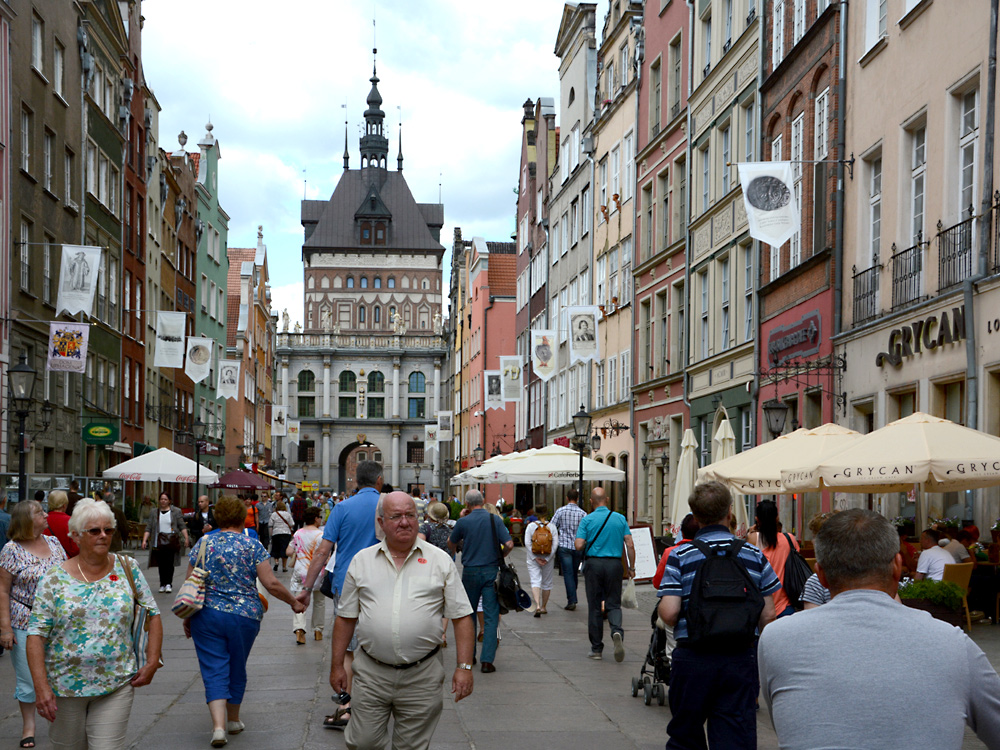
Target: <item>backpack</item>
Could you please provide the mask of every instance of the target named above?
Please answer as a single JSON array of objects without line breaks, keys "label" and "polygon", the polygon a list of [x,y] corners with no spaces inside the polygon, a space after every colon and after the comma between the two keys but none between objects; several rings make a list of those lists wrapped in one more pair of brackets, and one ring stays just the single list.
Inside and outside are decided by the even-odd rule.
[{"label": "backpack", "polygon": [[782,586],[791,605],[797,610],[802,610],[804,606],[802,599],[806,582],[812,574],[812,569],[795,547],[789,535],[783,532],[789,546],[789,553],[785,563],[782,580]]},{"label": "backpack", "polygon": [[706,558],[696,572],[687,606],[686,616],[688,628],[687,646],[697,649],[718,652],[743,650],[753,644],[759,619],[764,607],[764,598],[738,556],[744,544],[743,540],[733,539],[723,553],[697,540],[691,542]]},{"label": "backpack", "polygon": [[535,555],[547,555],[551,553],[552,549],[553,536],[546,523],[539,523],[534,532],[531,539],[531,552]]}]

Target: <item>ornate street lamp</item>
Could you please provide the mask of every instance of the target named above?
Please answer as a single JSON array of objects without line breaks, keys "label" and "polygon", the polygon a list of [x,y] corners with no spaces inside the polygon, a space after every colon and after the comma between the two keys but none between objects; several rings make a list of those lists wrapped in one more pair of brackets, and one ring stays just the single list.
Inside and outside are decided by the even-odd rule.
[{"label": "ornate street lamp", "polygon": [[195,444],[196,467],[195,500],[195,505],[197,508],[197,504],[200,482],[200,454],[201,444],[204,437],[206,425],[197,416],[193,424],[192,432]]},{"label": "ornate street lamp", "polygon": [[484,448],[480,444],[473,451],[473,455],[477,465],[482,463],[485,457],[485,452]]},{"label": "ornate street lamp", "polygon": [[574,435],[579,452],[579,479],[578,483],[579,501],[582,505],[584,492],[583,483],[583,453],[586,446],[590,431],[592,419],[591,415],[587,413],[582,403],[579,412],[573,416]]},{"label": "ornate street lamp", "polygon": [[25,421],[30,412],[36,373],[27,362],[26,354],[22,351],[17,365],[9,368],[8,373],[9,396],[11,407],[18,418],[19,450],[19,480],[18,488],[20,502],[26,499],[26,480],[25,457],[26,453],[25,438]]},{"label": "ornate street lamp", "polygon": [[777,399],[773,399],[764,403],[762,407],[769,431],[774,439],[783,433],[789,408],[787,404]]}]

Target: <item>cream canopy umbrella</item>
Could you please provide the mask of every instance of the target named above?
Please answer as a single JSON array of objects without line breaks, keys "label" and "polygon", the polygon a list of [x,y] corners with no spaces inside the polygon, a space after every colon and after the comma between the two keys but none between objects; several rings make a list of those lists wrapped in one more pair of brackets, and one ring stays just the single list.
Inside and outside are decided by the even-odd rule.
[{"label": "cream canopy umbrella", "polygon": [[928,492],[951,492],[1000,485],[1000,438],[921,412],[916,412],[859,438],[844,450],[816,462],[807,463],[782,471],[782,484],[790,491],[809,490],[817,488],[836,488],[859,493],[906,492],[918,483]]},{"label": "cream canopy umbrella", "polygon": [[165,448],[160,448],[119,464],[104,471],[101,475],[107,479],[119,479],[125,481],[151,482],[155,481],[193,484],[197,481],[201,484],[217,483],[220,475],[203,465],[199,466],[195,461]]},{"label": "cream canopy umbrella", "polygon": [[[736,456],[735,443],[735,435],[728,419],[724,419],[721,423],[713,439],[714,454],[720,462]],[[747,532],[748,524],[745,499],[739,491],[730,487],[733,497],[737,527],[737,533],[742,536]],[[702,471],[698,470],[699,479]]]},{"label": "cream canopy umbrella", "polygon": [[496,467],[498,463],[504,462],[517,457],[533,454],[537,449],[528,449],[523,451],[500,455],[489,458],[480,465],[467,470],[452,477],[451,484],[468,485],[483,483],[488,483],[487,478]]},{"label": "cream canopy umbrella", "polygon": [[[466,475],[480,478],[472,480],[488,484],[521,483],[573,483],[580,479],[580,454],[576,451],[559,445],[550,445],[543,448],[519,452],[500,457],[477,468],[456,476],[454,482]],[[585,481],[625,481],[624,471],[585,457],[583,461],[583,477]]]},{"label": "cream canopy umbrella", "polygon": [[678,529],[685,516],[690,512],[688,498],[697,480],[697,450],[699,445],[691,428],[685,430],[681,444],[681,451],[677,467],[671,506],[670,523],[674,530]]}]

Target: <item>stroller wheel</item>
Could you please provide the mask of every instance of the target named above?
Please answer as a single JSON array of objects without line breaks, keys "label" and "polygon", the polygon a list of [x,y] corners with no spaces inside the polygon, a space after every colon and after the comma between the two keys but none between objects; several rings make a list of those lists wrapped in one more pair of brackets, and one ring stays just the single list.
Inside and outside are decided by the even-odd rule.
[{"label": "stroller wheel", "polygon": [[640,683],[638,677],[633,677],[631,681],[631,697],[638,697],[639,687]]},{"label": "stroller wheel", "polygon": [[659,706],[663,706],[665,704],[666,696],[666,687],[661,683],[655,684],[656,692],[656,696],[657,702]]},{"label": "stroller wheel", "polygon": [[647,681],[643,686],[643,699],[644,705],[648,706],[651,705],[653,689],[653,685]]}]

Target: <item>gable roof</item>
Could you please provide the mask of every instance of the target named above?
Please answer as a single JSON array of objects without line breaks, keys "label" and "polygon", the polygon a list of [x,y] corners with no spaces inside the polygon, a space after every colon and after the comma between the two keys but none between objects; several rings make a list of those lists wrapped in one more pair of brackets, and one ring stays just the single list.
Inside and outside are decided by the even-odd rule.
[{"label": "gable roof", "polygon": [[229,266],[227,275],[226,318],[226,347],[236,347],[241,301],[241,275],[243,263],[248,261],[252,263],[256,255],[256,248],[240,248],[228,247],[227,252]]}]

